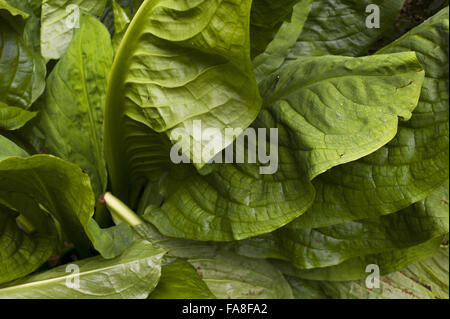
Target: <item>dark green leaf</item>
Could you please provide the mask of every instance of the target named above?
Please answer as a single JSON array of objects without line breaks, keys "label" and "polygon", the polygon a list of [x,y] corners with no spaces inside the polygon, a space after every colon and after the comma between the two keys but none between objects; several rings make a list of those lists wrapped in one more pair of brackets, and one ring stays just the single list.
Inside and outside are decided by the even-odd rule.
[{"label": "dark green leaf", "polygon": [[45,78],[46,72],[45,65],[41,57],[37,55],[34,51],[27,47],[20,35],[15,32],[10,26],[2,21],[0,21],[0,98],[1,102],[26,109],[43,93],[45,85]]},{"label": "dark green leaf", "polygon": [[39,122],[37,126],[45,138],[43,142],[48,152],[78,165],[89,174],[94,192],[98,198],[105,191],[107,180],[106,166],[103,151],[103,127],[104,107],[108,75],[112,62],[113,54],[110,37],[104,26],[95,18],[83,15],[80,24],[80,28],[76,30],[73,39],[66,52],[54,68],[47,81],[47,88],[45,94],[45,102],[40,108]]}]

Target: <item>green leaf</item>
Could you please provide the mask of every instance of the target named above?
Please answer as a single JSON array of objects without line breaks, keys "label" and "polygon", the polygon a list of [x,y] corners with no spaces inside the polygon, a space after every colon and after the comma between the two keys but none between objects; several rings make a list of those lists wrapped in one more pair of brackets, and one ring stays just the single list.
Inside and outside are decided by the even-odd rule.
[{"label": "green leaf", "polygon": [[36,54],[24,44],[24,41],[6,22],[0,21],[0,64],[2,67],[0,73],[0,90],[1,102],[26,109],[44,92],[46,69],[42,58]]},{"label": "green leaf", "polygon": [[[290,49],[295,43],[302,30],[310,10],[313,0],[301,0],[294,6],[290,21],[286,21],[282,24],[273,38],[262,53],[255,58],[253,62],[256,76],[258,83],[273,72],[277,70],[284,62]],[[254,6],[259,3],[263,3],[263,1],[254,2]]]},{"label": "green leaf", "polygon": [[[105,148],[113,192],[129,204],[129,186],[139,177],[147,178],[170,162],[168,150],[172,143],[178,143],[178,137],[170,135],[176,128],[183,129],[183,154],[194,160],[201,146],[206,146],[206,141],[200,141],[197,135],[192,132],[195,121],[202,121],[201,134],[208,128],[217,128],[223,136],[226,128],[246,129],[256,117],[260,109],[260,99],[250,59],[250,40],[248,27],[251,5],[251,0],[239,1],[235,0],[199,2],[160,1],[144,1],[127,31],[114,62],[108,92],[105,123]],[[203,157],[197,164],[198,169],[212,158],[213,154],[207,158]],[[234,28],[231,33],[225,25]],[[232,143],[230,139],[222,148]]]},{"label": "green leaf", "polygon": [[195,257],[188,260],[195,268],[214,295],[220,299],[288,299],[292,298],[292,292],[288,284],[280,271],[271,265],[268,261],[251,259],[228,252],[221,251],[214,255],[214,257]]},{"label": "green leaf", "polygon": [[425,69],[426,76],[418,105],[410,121],[399,123],[397,136],[387,145],[361,160],[336,167],[315,179],[313,183],[317,191],[316,200],[308,212],[295,221],[299,227],[313,228],[336,224],[344,221],[353,220],[393,213],[423,199],[440,186],[449,178],[449,97],[448,90],[449,84],[448,61],[449,12],[446,8],[380,52],[384,54],[411,50],[416,51],[418,60]]},{"label": "green leaf", "polygon": [[[252,51],[252,57],[256,56],[264,52],[267,46],[272,40],[283,23],[291,20],[293,7],[301,0],[280,0],[276,1],[264,0],[254,0],[252,3],[251,17],[250,22],[251,47]],[[308,4],[305,9],[309,11]],[[303,5],[305,6],[305,1],[302,0]],[[307,1],[311,4],[311,0]]]},{"label": "green leaf", "polygon": [[389,274],[398,271],[407,267],[413,263],[433,256],[438,250],[442,241],[442,235],[422,244],[404,249],[396,249],[377,254],[367,255],[356,257],[334,266],[321,268],[316,268],[305,270],[299,269],[286,262],[280,261],[274,261],[274,265],[278,267],[284,273],[288,275],[300,278],[312,280],[339,281],[359,280],[365,278],[370,274],[366,272],[367,265],[378,265],[381,275]]},{"label": "green leaf", "polygon": [[261,85],[270,89],[263,90],[264,108],[259,117],[267,127],[275,126],[287,134],[281,134],[279,144],[292,150],[304,172],[312,179],[332,167],[358,159],[375,151],[395,137],[398,125],[398,118],[406,120],[410,118],[419,98],[424,73],[413,52],[357,58],[343,57],[307,57],[288,62]]},{"label": "green leaf", "polygon": [[449,257],[448,248],[440,248],[436,254],[429,258],[412,264],[407,268],[380,278],[380,287],[370,289],[366,287],[365,280],[357,281],[339,282],[317,281],[303,280],[292,277],[286,277],[293,291],[295,298],[304,299],[316,298],[319,299],[331,298],[338,299],[439,299],[449,299],[449,284],[448,280],[449,266]]},{"label": "green leaf", "polygon": [[337,265],[349,259],[396,249],[403,249],[421,244],[439,236],[449,233],[449,224],[448,201],[449,185],[447,181],[444,185],[426,199],[400,212],[380,217],[354,221],[316,229],[307,229],[297,228],[295,223],[287,225],[273,233],[238,243],[238,252],[247,256],[262,258],[278,258],[292,262],[297,268],[308,269]]},{"label": "green leaf", "polygon": [[[157,284],[161,273],[161,263],[164,251],[154,247],[146,241],[141,241],[134,244],[119,257],[114,259],[106,260],[99,256],[78,261],[71,264],[60,266],[42,273],[36,274],[9,284],[0,288],[0,298],[29,299],[145,299]],[[79,287],[75,286],[79,282]]]},{"label": "green leaf", "polygon": [[106,189],[107,175],[103,151],[103,122],[107,80],[112,62],[113,54],[110,37],[105,27],[95,18],[83,15],[80,22],[80,28],[76,30],[73,39],[66,52],[48,77],[45,95],[45,101],[40,108],[39,122],[37,126],[44,137],[43,143],[48,152],[78,165],[89,174],[94,192],[98,198]]},{"label": "green leaf", "polygon": [[163,263],[161,277],[155,290],[150,294],[149,299],[214,299],[215,297],[208,288],[205,283],[198,274],[193,266],[183,259],[172,259],[167,260],[165,264]]},{"label": "green leaf", "polygon": [[96,16],[100,16],[104,10],[106,5],[106,0],[43,0],[42,4],[41,25],[41,52],[43,57],[47,60],[60,58],[66,50],[70,43],[74,33],[74,29],[79,28],[80,17],[82,12]]},{"label": "green leaf", "polygon": [[112,258],[118,255],[131,244],[132,236],[132,229],[127,225],[122,225],[102,230],[93,219],[95,202],[88,176],[76,165],[49,155],[37,155],[26,158],[20,158],[13,155],[12,150],[22,156],[27,155],[17,151],[18,147],[6,144],[5,150],[10,153],[3,155],[3,144],[4,138],[0,136],[0,160],[0,192],[12,192],[22,194],[30,197],[43,206],[50,215],[58,222],[69,239],[74,243],[80,254],[84,256],[89,255],[90,243],[106,258]]},{"label": "green leaf", "polygon": [[112,1],[114,20],[114,29],[115,31],[112,40],[114,50],[116,53],[118,49],[127,29],[130,22],[130,20],[126,12],[120,5],[117,1],[113,0]]},{"label": "green leaf", "polygon": [[7,130],[14,130],[18,129],[22,127],[29,121],[34,118],[37,114],[37,112],[32,112],[24,110],[21,108],[9,106],[0,101],[0,129]]},{"label": "green leaf", "polygon": [[21,148],[13,142],[5,137],[1,135],[0,136],[0,161],[12,156],[17,157],[28,157],[28,154]]},{"label": "green leaf", "polygon": [[[405,0],[315,0],[308,18],[301,34],[297,42],[291,50],[290,56],[311,56],[332,55],[359,56],[365,54],[373,43],[385,32],[387,31],[394,22],[403,6]],[[366,8],[370,5],[377,5],[379,8],[379,15],[380,19],[379,28],[370,28],[366,25],[366,21],[370,16],[373,11],[366,12]]]},{"label": "green leaf", "polygon": [[[56,249],[56,234],[55,230],[46,233],[36,232],[29,233],[20,228],[16,219],[17,212],[12,211],[0,204],[0,283],[4,283],[24,276],[34,271],[48,259]],[[50,222],[48,218],[45,221]]]}]

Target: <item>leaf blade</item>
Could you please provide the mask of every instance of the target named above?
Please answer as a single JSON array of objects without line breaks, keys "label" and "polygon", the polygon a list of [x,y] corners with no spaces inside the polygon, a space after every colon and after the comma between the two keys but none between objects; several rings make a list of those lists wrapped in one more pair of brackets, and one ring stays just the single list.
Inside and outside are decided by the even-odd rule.
[{"label": "leaf blade", "polygon": [[144,241],[136,243],[124,252],[122,256],[110,260],[106,260],[99,257],[94,257],[72,263],[71,266],[77,266],[80,286],[68,285],[74,276],[72,268],[67,269],[65,265],[23,279],[9,284],[0,288],[0,298],[35,299],[124,299],[132,298],[143,299],[156,287],[161,271],[161,261],[165,252]]}]

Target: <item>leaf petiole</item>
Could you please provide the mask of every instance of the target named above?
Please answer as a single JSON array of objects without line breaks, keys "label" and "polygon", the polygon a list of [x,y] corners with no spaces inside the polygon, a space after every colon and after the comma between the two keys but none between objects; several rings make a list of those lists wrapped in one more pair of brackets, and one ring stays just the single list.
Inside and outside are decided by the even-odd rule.
[{"label": "leaf petiole", "polygon": [[110,212],[120,219],[127,223],[133,227],[144,223],[142,219],[138,216],[125,204],[111,193],[107,192],[102,197],[100,200],[105,203]]}]

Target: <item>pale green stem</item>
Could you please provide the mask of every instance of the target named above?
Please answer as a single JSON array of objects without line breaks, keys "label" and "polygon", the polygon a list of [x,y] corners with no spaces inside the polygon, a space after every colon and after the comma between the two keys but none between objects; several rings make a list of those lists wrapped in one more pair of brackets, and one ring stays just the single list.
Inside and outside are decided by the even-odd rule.
[{"label": "pale green stem", "polygon": [[110,212],[120,219],[127,223],[133,227],[144,223],[142,219],[138,216],[125,204],[113,195],[108,192],[104,194],[103,199]]}]

